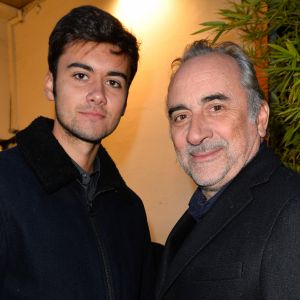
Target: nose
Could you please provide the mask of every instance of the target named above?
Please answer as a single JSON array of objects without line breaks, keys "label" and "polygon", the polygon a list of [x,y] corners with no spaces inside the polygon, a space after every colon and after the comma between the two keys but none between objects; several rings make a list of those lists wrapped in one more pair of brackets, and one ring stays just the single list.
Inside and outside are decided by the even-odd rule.
[{"label": "nose", "polygon": [[105,93],[105,89],[103,85],[98,83],[97,84],[93,84],[90,88],[88,93],[86,97],[87,101],[93,103],[97,105],[104,105],[108,102],[107,101]]},{"label": "nose", "polygon": [[202,143],[205,140],[211,137],[212,137],[213,133],[211,127],[207,121],[201,116],[193,116],[191,119],[188,130],[187,137],[187,142],[192,145],[198,145]]}]

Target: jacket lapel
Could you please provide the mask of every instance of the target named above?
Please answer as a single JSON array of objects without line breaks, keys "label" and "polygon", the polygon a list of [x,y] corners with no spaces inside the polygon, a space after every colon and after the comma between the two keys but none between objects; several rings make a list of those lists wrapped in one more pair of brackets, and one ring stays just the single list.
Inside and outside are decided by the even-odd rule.
[{"label": "jacket lapel", "polygon": [[160,277],[158,281],[158,286],[162,286],[165,280],[166,274],[169,268],[172,261],[180,246],[183,242],[186,236],[192,229],[196,222],[188,212],[185,213],[180,219],[174,227],[171,232],[166,243],[166,244],[161,261],[160,270]]},{"label": "jacket lapel", "polygon": [[172,253],[173,247],[172,248],[173,241],[171,240],[176,238],[176,232],[181,232],[181,223],[177,225],[178,229],[170,236],[166,246],[166,255],[163,260],[168,262],[169,258],[168,257],[173,255],[174,257],[170,263],[164,267],[168,270],[167,271],[164,277],[164,285],[161,291],[161,296],[168,289],[180,274],[199,252],[204,249],[209,242],[220,232],[224,229],[229,222],[245,208],[252,199],[251,193],[249,191],[241,190],[238,194],[244,196],[238,201],[231,201],[235,197],[231,195],[230,191],[226,192],[222,195],[220,197],[204,218],[204,219],[195,225],[189,235],[187,235],[182,245],[178,250],[176,254]]},{"label": "jacket lapel", "polygon": [[[184,214],[182,218],[175,226],[167,241],[163,258],[162,279],[162,287],[159,294],[161,297],[174,282],[180,274],[199,252],[203,250],[214,238],[218,234],[237,216],[240,212],[244,210],[253,199],[251,188],[269,180],[269,178],[274,171],[280,164],[279,160],[268,150],[259,155],[244,169],[240,173],[229,185],[220,196],[218,200],[200,222],[195,225],[185,239],[182,236],[186,231],[187,223],[191,217],[187,217],[188,212]],[[179,242],[185,240],[181,247],[178,246],[174,247]],[[177,241],[177,234],[182,235]],[[177,254],[172,251],[177,249]]]}]

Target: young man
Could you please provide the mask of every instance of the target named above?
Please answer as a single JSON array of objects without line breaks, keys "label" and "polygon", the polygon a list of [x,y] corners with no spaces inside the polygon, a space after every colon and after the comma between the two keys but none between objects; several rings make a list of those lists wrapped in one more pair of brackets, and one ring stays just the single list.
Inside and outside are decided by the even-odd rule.
[{"label": "young man", "polygon": [[267,128],[269,109],[261,91],[251,62],[237,45],[229,42],[213,47],[206,41],[197,41],[188,48],[180,61],[180,65],[171,79],[168,92],[167,106],[169,117],[171,137],[181,166],[193,179],[198,187],[189,204],[189,208],[175,226],[167,241],[163,257],[157,298],[166,300],[197,299],[247,300],[268,299],[300,299],[300,176],[285,168],[263,141]]},{"label": "young man", "polygon": [[113,132],[125,110],[129,87],[136,73],[138,60],[138,45],[135,37],[125,30],[120,22],[109,14],[95,7],[85,6],[73,9],[57,23],[49,39],[49,72],[46,79],[45,92],[48,99],[54,101],[56,114],[54,121],[39,116],[29,127],[17,133],[17,147],[0,154],[0,299],[30,299],[34,300],[75,299],[90,300],[95,299],[152,299],[151,295],[153,278],[150,251],[150,238],[144,209],[141,201],[126,185],[113,162],[101,144],[101,140]]}]

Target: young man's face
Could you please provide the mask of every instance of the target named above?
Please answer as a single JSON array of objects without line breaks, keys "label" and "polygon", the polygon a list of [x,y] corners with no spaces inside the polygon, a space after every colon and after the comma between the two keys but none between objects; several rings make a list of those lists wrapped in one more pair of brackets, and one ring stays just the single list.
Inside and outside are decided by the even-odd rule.
[{"label": "young man's face", "polygon": [[179,161],[184,169],[202,189],[205,195],[209,198],[228,182],[238,174],[241,169],[245,166],[258,150],[261,139],[265,134],[268,117],[268,109],[267,104],[263,103],[256,120],[251,120],[249,116],[248,103],[246,90],[241,84],[241,77],[239,68],[234,59],[226,55],[214,54],[208,54],[198,57],[192,58],[181,66],[171,83],[169,89],[167,106],[169,114],[171,135]]},{"label": "young man's face", "polygon": [[[129,73],[129,62],[127,56],[113,54],[111,50],[118,51],[118,47],[107,43],[79,42],[67,46],[64,52],[59,59],[57,69],[56,81],[54,84],[52,74],[49,74],[46,80],[45,89],[48,99],[55,100],[56,117],[55,119],[53,133],[59,139],[67,135],[73,138],[92,143],[97,143],[114,131],[119,122],[125,106],[127,96]],[[54,98],[53,90],[55,84],[56,94]]]}]

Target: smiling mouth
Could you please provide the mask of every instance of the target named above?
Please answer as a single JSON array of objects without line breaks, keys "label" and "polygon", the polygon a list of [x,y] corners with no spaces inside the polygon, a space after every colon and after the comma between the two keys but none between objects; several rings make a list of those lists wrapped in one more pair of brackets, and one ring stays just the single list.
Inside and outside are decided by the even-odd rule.
[{"label": "smiling mouth", "polygon": [[192,159],[198,162],[207,161],[213,160],[219,153],[224,148],[219,147],[218,148],[212,149],[208,151],[204,151],[200,152],[190,153]]}]

